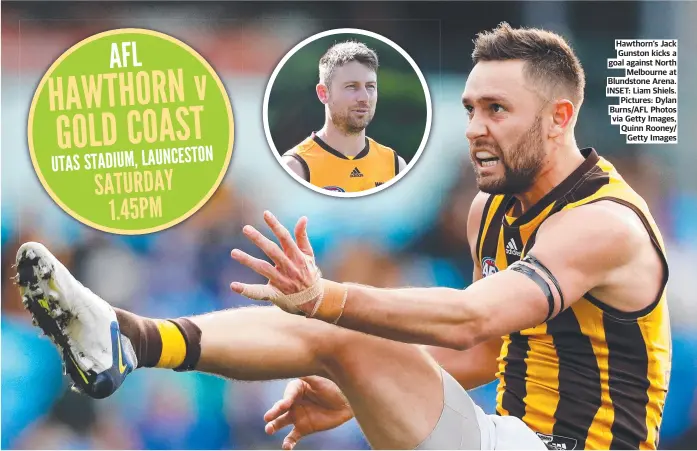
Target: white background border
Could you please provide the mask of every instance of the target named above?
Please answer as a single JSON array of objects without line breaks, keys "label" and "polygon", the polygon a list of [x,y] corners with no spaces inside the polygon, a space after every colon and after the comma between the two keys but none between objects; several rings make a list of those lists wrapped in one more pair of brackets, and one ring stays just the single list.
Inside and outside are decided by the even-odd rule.
[{"label": "white background border", "polygon": [[[292,176],[296,181],[318,193],[334,197],[350,198],[367,196],[381,191],[393,185],[406,175],[416,163],[421,155],[427,143],[431,129],[432,117],[432,105],[430,91],[421,70],[408,53],[394,42],[376,33],[360,29],[350,28],[341,28],[326,31],[310,36],[291,49],[280,61],[273,72],[267,85],[264,96],[262,113],[264,130],[267,141],[276,159],[286,172]],[[409,62],[419,79],[423,88],[426,102],[426,123],[423,137],[416,153],[410,162],[397,176],[380,186],[359,192],[339,192],[326,190],[311,184],[291,170],[284,164],[272,138],[268,121],[268,106],[270,94],[276,78],[285,64],[292,56],[309,43],[324,37],[339,34],[361,34],[379,40],[389,45],[403,56]]]}]

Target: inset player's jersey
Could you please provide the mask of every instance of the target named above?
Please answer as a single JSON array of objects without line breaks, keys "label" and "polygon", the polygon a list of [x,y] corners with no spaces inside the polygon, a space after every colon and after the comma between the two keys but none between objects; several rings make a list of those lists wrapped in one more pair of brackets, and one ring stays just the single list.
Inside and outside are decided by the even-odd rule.
[{"label": "inset player's jersey", "polygon": [[313,134],[285,154],[293,157],[303,165],[305,173],[309,175],[308,181],[314,185],[327,190],[342,192],[355,192],[367,190],[381,185],[393,178],[399,171],[398,154],[392,149],[382,145],[370,138],[366,137],[364,149],[354,157],[348,157],[335,150],[313,133]]},{"label": "inset player's jersey", "polygon": [[665,274],[661,293],[651,305],[640,311],[631,313],[620,312],[588,293],[561,313],[544,324],[505,336],[499,359],[497,413],[519,417],[552,449],[656,449],[671,369],[671,336],[665,286],[668,271],[662,238],[645,202],[624,180],[612,165],[592,149],[583,149],[585,162],[563,182],[518,218],[512,216],[515,197],[507,195],[490,196],[485,207],[477,243],[477,254],[485,277],[502,270],[525,256],[535,241],[537,230],[544,220],[556,212],[603,200],[613,201],[631,208],[641,219],[663,261]]}]

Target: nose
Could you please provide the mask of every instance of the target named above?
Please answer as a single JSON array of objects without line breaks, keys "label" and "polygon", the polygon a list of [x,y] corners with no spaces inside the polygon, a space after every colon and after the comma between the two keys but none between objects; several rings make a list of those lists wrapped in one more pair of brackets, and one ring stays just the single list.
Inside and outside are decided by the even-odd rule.
[{"label": "nose", "polygon": [[484,136],[488,135],[488,130],[486,125],[483,120],[476,115],[472,115],[469,119],[468,124],[466,128],[466,135],[467,139],[471,141]]},{"label": "nose", "polygon": [[370,95],[367,87],[363,87],[357,90],[357,100],[361,102],[368,102],[370,98]]}]

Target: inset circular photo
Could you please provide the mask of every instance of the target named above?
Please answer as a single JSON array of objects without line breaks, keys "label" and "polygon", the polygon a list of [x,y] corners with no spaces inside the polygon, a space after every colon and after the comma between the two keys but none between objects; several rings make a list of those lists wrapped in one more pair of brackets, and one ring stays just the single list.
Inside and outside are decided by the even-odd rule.
[{"label": "inset circular photo", "polygon": [[430,93],[423,74],[408,53],[391,40],[372,32],[358,29],[337,29],[323,32],[310,37],[295,46],[280,62],[270,78],[264,97],[263,118],[266,137],[276,159],[295,180],[317,192],[336,197],[358,197],[378,192],[396,183],[415,165],[427,142],[431,126],[432,110]]}]

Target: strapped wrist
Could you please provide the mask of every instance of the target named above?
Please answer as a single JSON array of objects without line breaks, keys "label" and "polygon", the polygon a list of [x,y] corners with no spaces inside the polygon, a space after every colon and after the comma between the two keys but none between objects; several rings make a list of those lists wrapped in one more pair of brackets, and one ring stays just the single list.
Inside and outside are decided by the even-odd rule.
[{"label": "strapped wrist", "polygon": [[348,286],[343,284],[324,279],[321,279],[322,289],[322,297],[315,305],[314,309],[308,317],[318,319],[329,323],[336,324],[342,315],[346,304],[348,293]]}]

